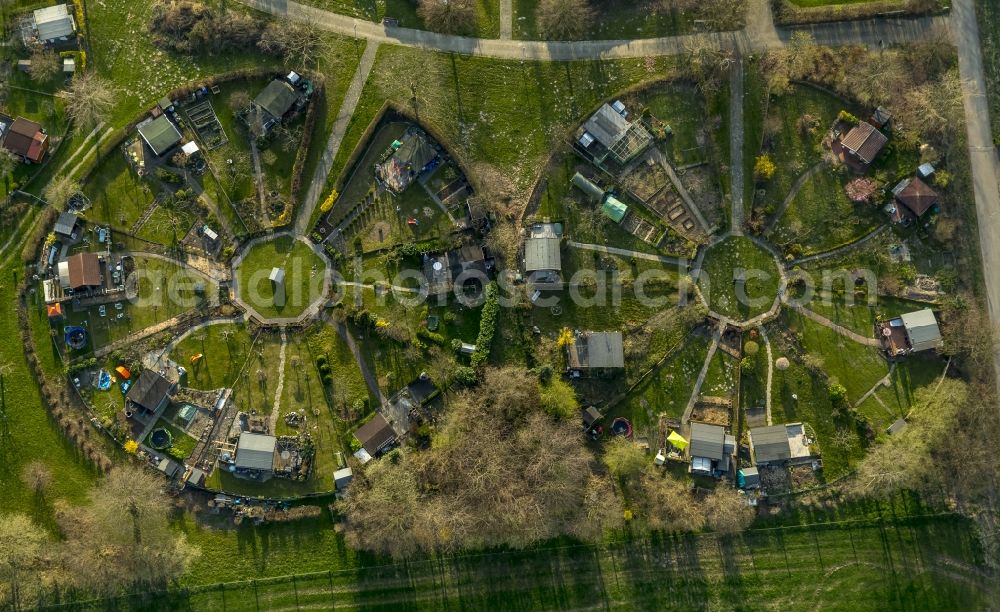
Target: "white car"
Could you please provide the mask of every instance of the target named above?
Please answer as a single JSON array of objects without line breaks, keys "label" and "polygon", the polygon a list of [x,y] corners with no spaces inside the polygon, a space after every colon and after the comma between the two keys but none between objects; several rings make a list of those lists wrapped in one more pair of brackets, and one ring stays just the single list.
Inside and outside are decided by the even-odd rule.
[{"label": "white car", "polygon": [[98,310],[100,318],[101,317],[105,317],[106,315],[106,306],[104,305],[100,305]]}]

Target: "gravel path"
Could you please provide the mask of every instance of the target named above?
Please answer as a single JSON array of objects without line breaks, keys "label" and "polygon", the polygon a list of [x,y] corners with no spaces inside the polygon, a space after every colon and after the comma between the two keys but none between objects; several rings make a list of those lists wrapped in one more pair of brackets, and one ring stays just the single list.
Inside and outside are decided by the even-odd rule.
[{"label": "gravel path", "polygon": [[791,267],[804,263],[821,259],[837,256],[860,246],[883,233],[889,229],[889,225],[882,225],[854,241],[831,250],[803,257],[789,262],[788,266]]},{"label": "gravel path", "polygon": [[834,331],[847,338],[864,345],[874,347],[879,347],[881,342],[876,338],[863,336],[855,332],[837,324],[830,320],[800,305],[786,304],[798,312],[815,322]]},{"label": "gravel path", "polygon": [[296,234],[302,236],[309,232],[313,213],[318,203],[358,102],[376,58],[379,42],[369,41],[366,46],[361,59],[346,93],[321,159],[316,168],[295,224]]},{"label": "gravel path", "polygon": [[702,368],[697,378],[692,392],[682,418],[682,424],[686,427],[688,426],[694,407],[700,395],[700,391],[720,342],[722,334],[725,328],[725,323],[719,323],[713,333],[712,340],[707,352]]},{"label": "gravel path", "polygon": [[771,413],[772,405],[772,401],[771,397],[772,389],[773,372],[774,364],[770,342],[765,330],[762,326],[760,330],[766,351],[766,355],[768,362],[768,366],[765,391],[766,423],[768,426],[772,426],[772,417]]},{"label": "gravel path", "polygon": [[275,435],[278,420],[280,412],[280,406],[284,383],[286,352],[288,340],[287,335],[286,328],[282,327],[280,331],[281,346],[280,347],[278,369],[278,377],[272,409],[269,417],[271,434]]},{"label": "gravel path", "polygon": [[745,138],[743,104],[745,94],[744,87],[744,72],[742,58],[737,57],[730,71],[730,92],[731,96],[730,113],[730,150],[731,232],[735,234],[741,234],[744,226],[744,195],[745,185],[743,152]]},{"label": "gravel path", "polygon": [[821,161],[810,168],[800,175],[793,185],[789,193],[784,199],[775,213],[764,229],[762,235],[771,231],[783,215],[789,205],[805,183],[810,177],[825,167],[825,162]]},{"label": "gravel path", "polygon": [[567,245],[574,248],[585,250],[594,251],[626,257],[631,257],[673,265],[686,268],[689,265],[686,259],[647,253],[612,247],[601,245],[571,241],[567,241]]}]

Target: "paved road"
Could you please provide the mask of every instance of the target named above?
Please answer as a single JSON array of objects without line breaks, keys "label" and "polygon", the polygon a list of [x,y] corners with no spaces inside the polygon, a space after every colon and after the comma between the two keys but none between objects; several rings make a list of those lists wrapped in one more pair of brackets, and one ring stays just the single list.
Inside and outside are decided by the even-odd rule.
[{"label": "paved road", "polygon": [[[1000,162],[993,144],[979,34],[975,11],[974,0],[956,0],[952,7],[953,34],[958,48],[960,74],[961,78],[974,192],[989,316],[994,326],[1000,323]],[[1000,354],[996,354],[994,360],[996,379],[1000,385]]]},{"label": "paved road", "polygon": [[317,166],[309,187],[303,206],[297,217],[295,226],[296,234],[301,236],[309,233],[312,215],[325,186],[327,179],[340,148],[354,112],[375,61],[379,46],[377,42],[369,41],[343,100],[321,160]]},{"label": "paved road", "polygon": [[513,0],[500,0],[500,38],[506,40],[512,39],[513,19],[513,13],[512,6]]},{"label": "paved road", "polygon": [[[504,59],[565,60],[628,58],[681,54],[696,46],[703,45],[710,48],[735,50],[745,53],[781,46],[790,38],[794,29],[775,29],[767,9],[758,4],[764,0],[754,0],[755,11],[753,19],[748,20],[748,27],[741,31],[705,33],[634,40],[526,41],[470,38],[407,28],[386,27],[380,24],[335,13],[289,0],[237,0],[242,4],[268,13],[314,24],[323,29],[343,35],[364,38],[370,41],[439,51]],[[928,31],[948,24],[948,17],[881,19],[859,22],[824,24],[801,29],[809,31],[819,43],[832,45],[855,44],[877,45],[880,40],[888,44],[925,38]]]}]

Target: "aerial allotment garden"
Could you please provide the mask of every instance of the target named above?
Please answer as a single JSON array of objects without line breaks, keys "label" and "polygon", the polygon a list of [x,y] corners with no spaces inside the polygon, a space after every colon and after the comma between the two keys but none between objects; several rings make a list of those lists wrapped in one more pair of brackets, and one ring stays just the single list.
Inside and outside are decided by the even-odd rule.
[{"label": "aerial allotment garden", "polygon": [[[342,37],[226,4],[168,3],[130,9],[150,23],[109,33],[121,0],[90,8],[91,55],[67,54],[122,91],[89,127],[67,126],[61,93],[48,111],[24,104],[21,86],[2,102],[18,128],[0,139],[4,149],[39,168],[8,172],[9,204],[24,220],[5,220],[0,260],[15,282],[0,286],[17,303],[31,396],[3,402],[33,403],[37,381],[53,421],[109,479],[136,467],[178,497],[177,526],[205,556],[176,555],[181,580],[200,584],[221,558],[252,547],[254,557],[218,579],[327,571],[342,568],[394,560],[499,547],[530,550],[562,536],[613,547],[652,532],[743,532],[756,523],[822,522],[822,506],[843,502],[869,521],[869,496],[916,490],[889,501],[920,517],[942,516],[936,485],[916,486],[931,453],[927,440],[944,437],[986,366],[977,337],[981,278],[965,146],[948,135],[961,121],[960,104],[923,95],[953,87],[957,72],[953,50],[918,41],[871,52],[864,46],[824,47],[797,32],[788,44],[738,57],[707,47],[676,57],[547,61],[466,56]],[[616,38],[634,30],[659,35],[741,25],[728,4],[709,20],[701,10],[658,12],[647,20],[614,15],[567,37]],[[467,33],[528,41],[545,37],[545,15],[515,0],[513,30],[495,24],[494,6],[478,1]],[[423,14],[390,2],[370,11],[340,2],[308,4],[315,17],[330,9],[399,28]],[[17,485],[12,504],[40,504],[53,525],[64,519],[41,485]],[[122,55],[154,50],[164,65],[155,87],[134,73]],[[219,56],[193,51],[199,32],[232,27],[251,42],[217,41]],[[89,491],[56,478],[60,498],[79,505]],[[865,69],[876,62],[894,74],[886,96]],[[41,37],[48,14],[29,12],[23,27]],[[885,469],[886,456],[910,449],[905,468]],[[31,83],[55,93],[63,84],[31,76]],[[0,387],[13,387],[6,361],[0,363]]]}]

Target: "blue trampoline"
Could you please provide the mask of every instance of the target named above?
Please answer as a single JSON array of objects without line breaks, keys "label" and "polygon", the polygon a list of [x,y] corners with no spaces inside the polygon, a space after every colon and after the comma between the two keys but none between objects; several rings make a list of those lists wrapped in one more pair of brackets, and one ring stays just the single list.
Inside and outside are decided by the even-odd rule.
[{"label": "blue trampoline", "polygon": [[78,351],[86,346],[87,338],[87,334],[85,329],[78,326],[68,326],[64,328],[64,339],[66,344],[71,348]]}]

